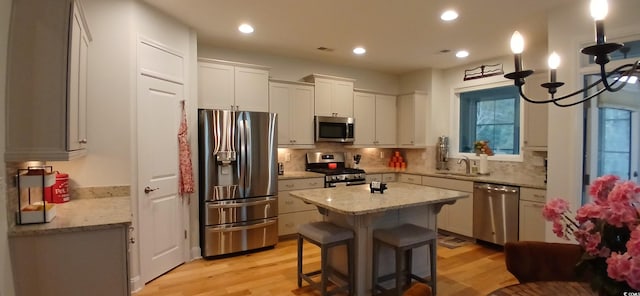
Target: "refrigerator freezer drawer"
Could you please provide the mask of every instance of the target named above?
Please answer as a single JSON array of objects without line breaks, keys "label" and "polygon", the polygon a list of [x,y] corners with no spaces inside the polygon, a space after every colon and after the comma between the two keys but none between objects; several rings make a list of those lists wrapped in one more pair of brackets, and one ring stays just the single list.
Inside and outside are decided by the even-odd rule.
[{"label": "refrigerator freezer drawer", "polygon": [[233,253],[237,252],[250,250],[275,245],[278,240],[278,231],[277,218],[273,218],[250,222],[220,226],[209,226],[204,229],[204,243],[202,247],[203,256],[207,257]]},{"label": "refrigerator freezer drawer", "polygon": [[206,226],[214,226],[222,224],[237,223],[274,217],[278,216],[278,210],[277,197],[267,197],[263,198],[257,198],[215,202],[211,202],[205,203],[206,207],[204,215],[204,222]]}]

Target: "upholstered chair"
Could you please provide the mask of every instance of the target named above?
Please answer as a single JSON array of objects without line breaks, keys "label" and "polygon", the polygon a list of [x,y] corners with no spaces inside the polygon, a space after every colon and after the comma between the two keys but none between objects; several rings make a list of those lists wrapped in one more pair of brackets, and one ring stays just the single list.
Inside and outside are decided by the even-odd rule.
[{"label": "upholstered chair", "polygon": [[579,245],[563,243],[554,243],[531,241],[522,241],[518,242],[510,242],[506,243],[504,248],[506,265],[508,271],[510,272],[522,283],[538,281],[587,281],[588,274],[579,278],[575,271],[575,267],[582,255],[582,249]]}]

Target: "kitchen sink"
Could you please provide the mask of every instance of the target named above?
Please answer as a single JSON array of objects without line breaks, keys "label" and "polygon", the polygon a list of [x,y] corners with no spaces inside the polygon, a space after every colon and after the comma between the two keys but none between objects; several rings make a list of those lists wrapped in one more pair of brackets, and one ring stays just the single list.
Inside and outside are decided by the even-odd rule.
[{"label": "kitchen sink", "polygon": [[476,174],[470,174],[454,172],[442,171],[436,171],[435,173],[439,175],[448,176],[452,176],[471,177],[477,177],[480,175]]}]

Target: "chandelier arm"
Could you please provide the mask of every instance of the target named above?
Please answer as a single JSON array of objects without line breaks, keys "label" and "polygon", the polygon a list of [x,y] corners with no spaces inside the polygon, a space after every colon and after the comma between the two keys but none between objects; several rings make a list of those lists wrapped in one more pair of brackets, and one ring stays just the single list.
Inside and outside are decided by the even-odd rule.
[{"label": "chandelier arm", "polygon": [[[605,84],[605,87],[593,94],[574,103],[566,104],[558,103],[558,102],[582,93],[598,85],[602,82],[604,84],[608,80],[600,78],[596,81],[581,89],[560,97],[544,100],[535,100],[530,98],[525,95],[522,89],[522,85],[518,86],[521,97],[526,101],[530,103],[540,104],[549,103],[553,103],[558,106],[563,107],[569,107],[586,101],[602,93],[606,90],[613,92],[618,91],[626,85],[626,82],[622,82],[620,86],[613,88],[622,81],[618,79],[610,84]],[[608,74],[605,73],[603,77],[608,78],[617,73],[634,73],[638,68],[639,61],[637,61],[633,64],[626,64],[618,67]],[[601,70],[602,72],[605,66],[601,66]],[[625,70],[622,69],[629,67],[631,69]]]},{"label": "chandelier arm", "polygon": [[582,99],[582,100],[567,104],[559,103],[557,102],[558,100],[552,102],[557,106],[560,107],[570,107],[575,105],[580,104],[589,100],[599,95],[605,91],[606,91],[606,88],[601,88],[603,89],[599,89],[598,91],[591,95]]},{"label": "chandelier arm", "polygon": [[540,100],[534,100],[529,98],[525,95],[523,91],[522,86],[518,86],[519,92],[521,97],[526,101],[530,103],[539,104],[543,104],[552,102],[556,99]]},{"label": "chandelier arm", "polygon": [[574,96],[578,94],[582,93],[589,89],[598,85],[601,81],[602,80],[599,80],[595,82],[582,89],[578,90],[566,95],[562,96],[558,98],[554,98],[546,100],[534,100],[529,98],[524,94],[521,86],[519,86],[519,88],[520,94],[525,101],[532,103],[541,104],[560,101]]},{"label": "chandelier arm", "polygon": [[[601,65],[601,77],[605,77],[608,78],[615,74],[619,74],[620,77],[625,76],[629,76],[633,74],[638,68],[638,64],[640,60],[635,62],[632,64],[627,64],[620,66],[616,68],[607,75],[603,65]],[[603,79],[603,83],[606,89],[611,92],[616,92],[623,88],[627,84],[627,80],[623,81],[619,79],[614,80],[610,85],[607,79]],[[622,83],[617,87],[613,87],[618,83]],[[624,70],[628,67],[629,69]]]}]

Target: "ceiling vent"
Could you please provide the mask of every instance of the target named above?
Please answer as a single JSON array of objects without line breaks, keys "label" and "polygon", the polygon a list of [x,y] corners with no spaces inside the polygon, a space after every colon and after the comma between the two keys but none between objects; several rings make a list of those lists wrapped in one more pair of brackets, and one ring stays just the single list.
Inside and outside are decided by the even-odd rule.
[{"label": "ceiling vent", "polygon": [[318,47],[317,50],[328,52],[333,52],[334,50],[334,49],[321,46],[322,47]]}]

